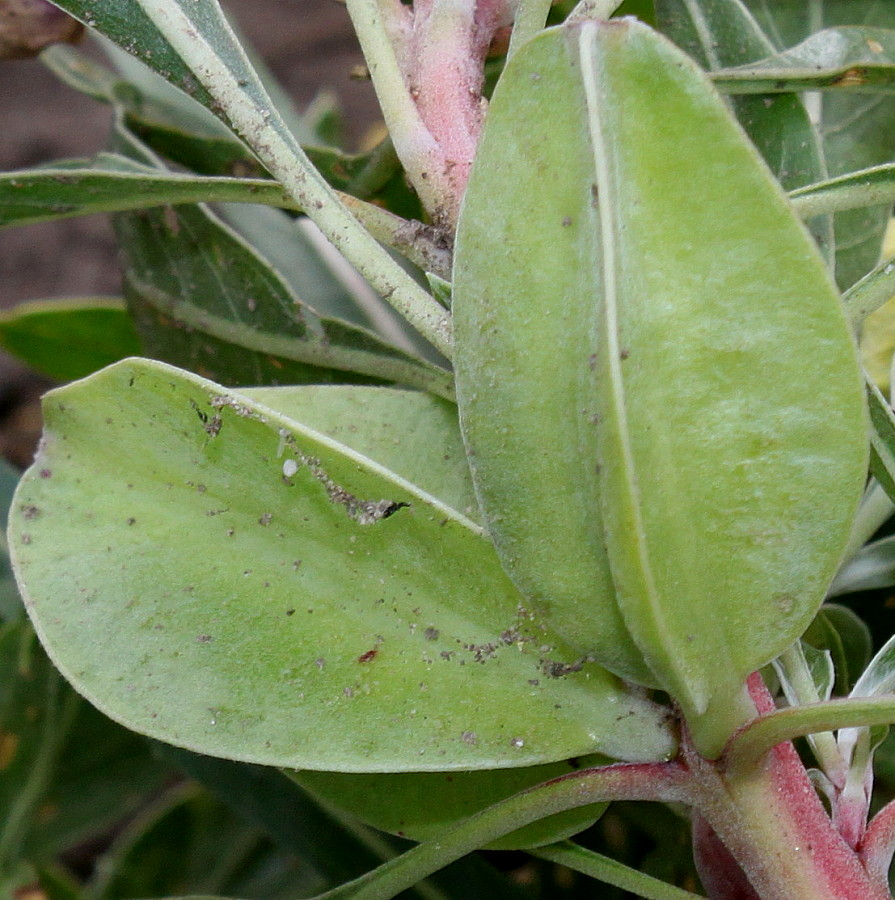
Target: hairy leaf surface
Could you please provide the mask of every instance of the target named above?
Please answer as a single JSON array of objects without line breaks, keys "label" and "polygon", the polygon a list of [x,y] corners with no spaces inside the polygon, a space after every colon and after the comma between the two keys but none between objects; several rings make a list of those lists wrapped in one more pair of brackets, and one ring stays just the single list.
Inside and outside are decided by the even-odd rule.
[{"label": "hairy leaf surface", "polygon": [[[531,765],[596,751],[655,760],[673,749],[659,710],[580,655],[526,606],[504,574],[482,530],[460,513],[365,457],[241,395],[157,362],[126,361],[48,396],[45,406],[47,429],[42,449],[16,495],[11,525],[17,571],[26,604],[51,655],[74,685],[105,712],[135,730],[208,754],[283,766],[348,771],[415,771]],[[432,466],[441,458],[434,444]]]},{"label": "hairy leaf surface", "polygon": [[[454,277],[458,394],[463,430],[484,515],[505,566],[527,600],[575,644],[621,675],[669,690],[693,720],[711,708],[723,719],[747,674],[783,651],[811,621],[842,552],[866,472],[866,422],[854,344],[836,291],[813,244],[779,188],[702,73],[671,44],[635,21],[554,29],[531,42],[513,59],[497,90],[461,217]],[[723,727],[704,745],[719,750]],[[825,390],[805,392],[805,377]]]}]

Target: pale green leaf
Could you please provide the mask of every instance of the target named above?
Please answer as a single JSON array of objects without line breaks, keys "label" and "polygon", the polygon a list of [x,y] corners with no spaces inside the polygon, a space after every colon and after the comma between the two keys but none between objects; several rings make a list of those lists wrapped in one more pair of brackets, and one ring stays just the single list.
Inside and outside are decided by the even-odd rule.
[{"label": "pale green leaf", "polygon": [[[784,651],[810,622],[839,561],[866,475],[866,421],[854,341],[824,264],[775,182],[700,71],[672,45],[633,21],[554,29],[526,45],[509,64],[494,97],[459,225],[453,290],[461,419],[485,519],[508,571],[530,603],[570,640],[620,675],[668,689],[692,720],[711,709],[714,751],[734,728],[735,699],[747,674]],[[826,390],[812,393],[802,389],[806,372]]]},{"label": "pale green leaf", "polygon": [[423,771],[532,765],[597,751],[630,759],[660,759],[674,750],[661,711],[571,648],[536,611],[530,610],[503,574],[489,542],[471,520],[376,463],[252,400],[203,379],[151,361],[126,361],[46,397],[46,434],[38,457],[18,488],[11,522],[16,570],[27,607],[47,648],[64,674],[101,709],[134,730],[204,753],[274,765],[343,771]]}]

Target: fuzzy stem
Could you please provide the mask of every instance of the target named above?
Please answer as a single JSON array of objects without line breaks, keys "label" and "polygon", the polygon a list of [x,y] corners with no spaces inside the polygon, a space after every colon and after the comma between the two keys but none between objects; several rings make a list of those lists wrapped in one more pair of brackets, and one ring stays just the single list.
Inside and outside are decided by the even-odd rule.
[{"label": "fuzzy stem", "polygon": [[865,832],[863,840],[859,848],[860,858],[870,877],[883,888],[888,885],[888,873],[895,850],[895,800],[886,805],[872,820]]},{"label": "fuzzy stem", "polygon": [[509,61],[518,49],[521,46],[544,28],[553,0],[520,0],[507,53],[507,61]]},{"label": "fuzzy stem", "polygon": [[[763,757],[750,759],[747,765],[715,764],[698,756],[687,739],[682,743],[682,758],[690,770],[699,795],[696,806],[744,872],[756,894],[764,900],[888,900],[889,894],[870,879],[858,858],[834,828],[791,743],[780,743]],[[758,712],[767,718],[774,703],[757,674],[750,678],[750,691]]]}]

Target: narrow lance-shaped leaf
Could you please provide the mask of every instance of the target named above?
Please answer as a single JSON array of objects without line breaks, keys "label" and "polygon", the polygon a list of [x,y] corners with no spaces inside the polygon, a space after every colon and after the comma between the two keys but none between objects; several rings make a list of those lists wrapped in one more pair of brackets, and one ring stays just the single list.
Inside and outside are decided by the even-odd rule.
[{"label": "narrow lance-shaped leaf", "polygon": [[871,447],[870,467],[873,475],[891,499],[895,501],[895,414],[879,390],[867,377],[865,387],[867,394],[871,425],[870,439]]},{"label": "narrow lance-shaped leaf", "polygon": [[[502,560],[528,602],[585,652],[626,677],[665,688],[681,703],[705,752],[717,752],[745,712],[735,704],[746,675],[784,650],[810,622],[839,560],[863,485],[866,462],[866,418],[853,337],[824,264],[775,182],[696,65],[669,43],[634,21],[553,29],[518,51],[497,88],[460,222],[454,277],[458,399],[480,504]],[[804,391],[808,372],[825,392]]]},{"label": "narrow lance-shaped leaf", "polygon": [[885,28],[846,27],[818,31],[793,48],[754,62],[713,72],[712,77],[717,87],[725,93],[735,94],[814,90],[823,88],[874,92],[895,90],[895,31]]},{"label": "narrow lance-shaped leaf", "polygon": [[[654,760],[674,751],[660,710],[568,646],[522,599],[504,575],[486,537],[467,517],[367,458],[237,393],[157,362],[126,361],[49,395],[45,403],[47,430],[40,454],[19,487],[10,524],[16,571],[28,610],[47,649],[65,675],[101,709],[134,730],[207,754],[275,765],[344,771],[421,771],[526,766],[596,751]],[[439,467],[438,446],[431,449],[430,466]]]}]

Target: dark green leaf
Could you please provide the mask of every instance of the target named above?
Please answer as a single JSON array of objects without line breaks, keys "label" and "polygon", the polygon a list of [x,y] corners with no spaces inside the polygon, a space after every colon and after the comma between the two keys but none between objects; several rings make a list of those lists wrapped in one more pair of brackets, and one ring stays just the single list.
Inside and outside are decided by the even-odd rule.
[{"label": "dark green leaf", "polygon": [[25,858],[25,846],[34,821],[45,799],[61,749],[64,745],[78,701],[76,696],[65,684],[41,649],[29,624],[22,620],[0,625],[0,878],[12,875]]},{"label": "dark green leaf", "polygon": [[[115,216],[116,231],[126,257],[125,297],[137,314],[136,323],[151,353],[165,359],[193,363],[201,371],[212,371],[230,384],[246,372],[221,371],[213,356],[206,362],[201,351],[205,337],[244,348],[246,365],[275,367],[275,381],[333,381],[341,377],[332,370],[418,386],[450,397],[453,383],[449,372],[385,342],[368,329],[329,317],[323,311],[333,290],[345,290],[320,263],[306,269],[301,293],[283,279],[259,253],[206,208],[181,206]],[[153,328],[142,332],[140,307],[149,307],[182,333],[171,336],[201,350],[196,360],[165,352],[166,334]],[[303,378],[294,366],[289,373],[282,371],[287,362],[300,363],[307,373]],[[296,253],[303,250],[311,262],[308,245],[303,247],[295,225]],[[244,383],[258,383],[249,377]]]},{"label": "dark green leaf", "polygon": [[75,380],[128,356],[140,353],[140,342],[122,301],[112,298],[83,298],[62,300],[29,302],[0,313],[0,346],[43,374],[60,381]]}]

